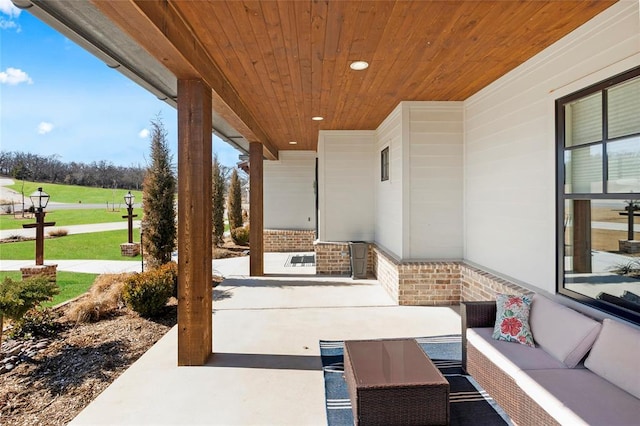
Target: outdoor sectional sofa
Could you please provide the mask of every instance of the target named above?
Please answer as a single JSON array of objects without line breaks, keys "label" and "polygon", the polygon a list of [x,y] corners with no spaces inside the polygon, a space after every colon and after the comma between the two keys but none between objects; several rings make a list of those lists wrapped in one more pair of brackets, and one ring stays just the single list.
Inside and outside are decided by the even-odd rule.
[{"label": "outdoor sectional sofa", "polygon": [[496,302],[464,302],[461,306],[463,346],[463,367],[505,410],[518,425],[633,425],[640,424],[640,330],[620,321],[608,319],[599,322],[558,303],[537,294],[532,299],[529,323],[536,344],[534,348],[517,343],[494,340],[492,336],[496,315]]}]

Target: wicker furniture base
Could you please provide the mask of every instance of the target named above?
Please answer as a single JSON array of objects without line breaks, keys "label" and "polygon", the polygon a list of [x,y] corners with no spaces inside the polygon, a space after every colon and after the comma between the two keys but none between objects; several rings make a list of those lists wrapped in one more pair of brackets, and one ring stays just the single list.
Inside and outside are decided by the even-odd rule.
[{"label": "wicker furniture base", "polygon": [[345,375],[352,406],[355,425],[449,425],[449,384],[413,338],[401,340],[346,341],[344,351]]},{"label": "wicker furniture base", "polygon": [[468,341],[466,337],[466,328],[483,327],[494,327],[496,315],[496,305],[495,301],[481,302],[463,302],[461,312],[462,321],[463,367],[480,385],[507,413],[514,422],[519,425],[547,425],[551,426],[560,424],[551,415],[541,407],[526,393],[516,384],[514,380]]},{"label": "wicker furniture base", "polygon": [[467,371],[480,385],[507,413],[516,424],[524,426],[529,425],[543,425],[547,426],[559,425],[559,423],[541,407],[526,393],[520,388],[510,376],[503,371],[471,344],[467,343]]}]

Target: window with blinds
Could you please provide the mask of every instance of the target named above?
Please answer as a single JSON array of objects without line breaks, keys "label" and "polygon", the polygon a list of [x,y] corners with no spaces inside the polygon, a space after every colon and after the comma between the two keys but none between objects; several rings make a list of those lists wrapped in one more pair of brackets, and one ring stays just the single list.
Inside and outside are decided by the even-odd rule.
[{"label": "window with blinds", "polygon": [[607,117],[608,121],[608,139],[612,139],[636,134],[640,134],[640,77],[613,87],[607,91],[608,103]]},{"label": "window with blinds", "polygon": [[564,118],[563,129],[565,192],[569,194],[624,193],[640,192],[640,76],[569,101],[562,105]]},{"label": "window with blinds", "polygon": [[558,292],[580,302],[629,319],[640,324],[640,303],[633,302],[640,299],[640,264],[636,255],[640,252],[640,66],[556,101],[557,157],[557,244]]},{"label": "window with blinds", "polygon": [[597,93],[572,102],[566,106],[566,131],[566,146],[573,146],[602,141],[602,93]]}]

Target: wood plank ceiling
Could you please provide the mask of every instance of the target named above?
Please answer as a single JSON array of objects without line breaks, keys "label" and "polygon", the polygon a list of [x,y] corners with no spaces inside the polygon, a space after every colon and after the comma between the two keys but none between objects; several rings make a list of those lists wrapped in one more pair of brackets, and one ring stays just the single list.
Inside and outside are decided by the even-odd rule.
[{"label": "wood plank ceiling", "polygon": [[[611,5],[615,0],[587,1],[336,1],[301,0],[291,1],[187,1],[165,0],[163,5],[179,16],[191,34],[225,78],[261,131],[255,132],[279,149],[316,150],[319,129],[374,129],[402,100],[459,101],[467,98],[578,27]],[[352,71],[348,65],[355,60],[365,60],[371,65],[364,71]],[[324,121],[311,121],[312,116],[323,116]],[[143,12],[146,6],[134,0]]]}]

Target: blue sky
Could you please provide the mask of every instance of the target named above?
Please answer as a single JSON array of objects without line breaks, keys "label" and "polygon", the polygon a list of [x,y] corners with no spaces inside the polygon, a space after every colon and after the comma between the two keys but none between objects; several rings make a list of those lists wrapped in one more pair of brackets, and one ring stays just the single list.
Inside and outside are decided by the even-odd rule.
[{"label": "blue sky", "polygon": [[[30,152],[45,155],[58,155],[62,162],[89,162],[105,160],[118,165],[146,165],[149,149],[149,122],[159,114],[168,133],[168,140],[176,162],[177,132],[177,111],[84,50],[68,39],[27,12],[15,8],[10,0],[0,0],[0,150]],[[214,151],[223,164],[231,166],[237,164],[239,151],[214,136]]]}]

